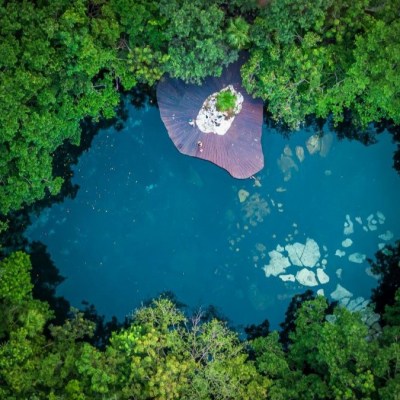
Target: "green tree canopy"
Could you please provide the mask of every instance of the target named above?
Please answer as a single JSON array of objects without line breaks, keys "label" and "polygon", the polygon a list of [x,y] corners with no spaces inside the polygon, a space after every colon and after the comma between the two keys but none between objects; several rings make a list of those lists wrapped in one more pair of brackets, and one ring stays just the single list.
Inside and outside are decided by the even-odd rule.
[{"label": "green tree canopy", "polygon": [[53,177],[52,155],[65,140],[79,145],[81,132],[80,123],[83,118],[108,118],[114,116],[114,111],[120,100],[118,89],[130,89],[140,82],[152,84],[161,77],[167,56],[160,49],[163,43],[162,27],[163,21],[154,2],[145,1],[113,0],[109,2],[82,0],[67,1],[63,0],[37,2],[12,0],[0,3],[0,213],[4,214],[30,204],[48,194],[58,194],[63,181],[60,177]]},{"label": "green tree canopy", "polygon": [[102,399],[106,398],[131,399],[266,399],[383,399],[394,400],[400,388],[400,348],[398,342],[400,322],[400,293],[398,289],[393,303],[387,307],[384,316],[385,324],[380,335],[371,336],[359,313],[352,313],[340,306],[335,307],[332,314],[327,314],[329,308],[326,299],[320,296],[304,302],[295,309],[295,321],[289,332],[290,343],[287,351],[283,348],[277,331],[258,337],[249,343],[240,341],[238,335],[223,323],[215,319],[204,322],[201,313],[188,318],[168,299],[160,298],[136,311],[127,327],[114,333],[104,350],[97,349],[88,342],[94,331],[94,324],[84,319],[83,314],[74,309],[63,325],[49,325],[53,316],[46,303],[33,299],[31,291],[29,256],[18,251],[0,262],[0,397],[6,399],[34,398],[39,399]]},{"label": "green tree canopy", "polygon": [[335,122],[342,122],[344,110],[348,109],[352,110],[354,122],[363,127],[372,122],[377,122],[383,118],[399,120],[398,108],[400,77],[398,60],[400,56],[398,36],[398,22],[390,16],[388,9],[397,8],[389,1],[375,9],[370,0],[359,0],[349,3],[345,1],[325,1],[311,2],[307,0],[296,1],[292,0],[277,1],[272,0],[259,14],[251,28],[250,36],[253,42],[250,59],[243,68],[242,73],[245,86],[251,93],[264,99],[273,117],[286,123],[292,128],[299,128],[307,115],[314,114],[319,117],[326,117],[332,112]]},{"label": "green tree canopy", "polygon": [[199,83],[207,76],[220,76],[223,67],[236,60],[238,56],[237,51],[230,48],[225,35],[225,15],[220,6],[221,1],[205,0],[195,0],[190,2],[183,0],[160,0],[160,14],[167,20],[165,32],[168,45],[168,60],[166,64],[166,71],[173,77],[180,78],[187,82]]}]

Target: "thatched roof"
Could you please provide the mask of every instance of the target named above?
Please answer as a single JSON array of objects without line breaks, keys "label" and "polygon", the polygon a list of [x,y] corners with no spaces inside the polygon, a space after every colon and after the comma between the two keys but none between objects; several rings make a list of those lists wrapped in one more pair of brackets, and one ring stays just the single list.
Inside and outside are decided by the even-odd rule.
[{"label": "thatched roof", "polygon": [[[164,77],[157,86],[157,96],[161,117],[174,144],[181,153],[210,161],[225,169],[235,178],[248,178],[262,169],[264,165],[264,159],[261,144],[261,140],[263,116],[263,105],[261,100],[250,97],[241,85],[240,68],[243,62],[243,58],[225,69],[220,78],[207,78],[201,86],[186,84],[181,80]],[[231,83],[233,87],[243,95],[244,99],[241,112],[235,118],[231,126],[225,135],[218,135],[211,133],[204,133],[190,123],[195,120],[206,98],[211,94],[219,91]]]}]

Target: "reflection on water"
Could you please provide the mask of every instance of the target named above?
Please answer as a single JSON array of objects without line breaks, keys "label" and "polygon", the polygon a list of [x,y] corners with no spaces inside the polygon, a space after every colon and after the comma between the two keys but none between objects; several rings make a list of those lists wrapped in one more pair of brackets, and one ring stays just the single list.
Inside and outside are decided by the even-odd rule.
[{"label": "reflection on water", "polygon": [[40,215],[26,233],[29,238],[44,241],[60,271],[67,278],[59,288],[59,295],[65,295],[75,307],[83,300],[94,303],[100,313],[122,317],[128,314],[144,300],[163,291],[172,290],[179,299],[192,307],[214,303],[235,324],[258,323],[269,317],[273,328],[277,327],[292,296],[309,288],[357,308],[364,303],[376,281],[366,260],[386,243],[400,237],[399,227],[400,217],[396,202],[400,191],[399,178],[391,167],[393,149],[389,135],[381,134],[376,145],[366,147],[357,142],[338,142],[334,134],[328,132],[321,138],[310,131],[302,131],[287,139],[264,127],[263,144],[266,166],[254,179],[236,180],[215,165],[179,154],[170,140],[155,108],[143,110],[131,109],[125,128],[118,132],[111,129],[99,133],[89,151],[83,155],[75,170],[74,182],[81,186],[76,198],[54,206]]}]

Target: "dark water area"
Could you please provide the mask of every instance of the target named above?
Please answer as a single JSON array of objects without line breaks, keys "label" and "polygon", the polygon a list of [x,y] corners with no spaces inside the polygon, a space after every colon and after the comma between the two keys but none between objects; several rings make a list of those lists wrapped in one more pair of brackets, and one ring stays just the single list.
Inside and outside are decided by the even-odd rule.
[{"label": "dark water area", "polygon": [[[284,318],[284,314],[292,296],[310,288],[297,282],[284,281],[278,276],[267,276],[263,268],[270,263],[270,252],[296,242],[304,244],[308,238],[318,243],[320,254],[317,264],[309,269],[315,272],[318,267],[329,277],[329,282],[310,287],[315,291],[323,289],[328,299],[339,283],[354,295],[367,298],[378,280],[367,273],[369,264],[362,256],[373,257],[380,244],[389,243],[400,237],[400,212],[397,204],[400,192],[400,178],[392,168],[392,157],[395,147],[389,134],[379,134],[377,144],[366,147],[357,141],[339,140],[327,130],[321,148],[311,155],[305,145],[314,132],[305,130],[285,138],[274,130],[263,127],[263,146],[266,166],[254,179],[236,180],[223,170],[208,162],[181,155],[170,140],[155,107],[135,108],[131,106],[125,126],[120,132],[112,128],[99,132],[88,151],[82,155],[74,171],[73,183],[81,186],[76,196],[43,211],[26,231],[26,238],[45,243],[55,264],[67,279],[59,286],[57,294],[64,296],[77,308],[85,300],[95,305],[99,313],[123,319],[144,301],[165,291],[173,291],[178,299],[193,308],[212,304],[236,326],[259,323],[268,318],[275,329]],[[291,264],[283,274],[295,276],[302,268]],[[344,234],[345,225],[351,221],[353,233]],[[348,257],[355,252],[361,263],[351,262]],[[296,146],[304,151],[303,162],[296,154]],[[351,238],[351,246],[343,248],[342,241]],[[239,190],[247,199],[240,203]],[[338,250],[345,252],[343,256],[334,255]]]}]

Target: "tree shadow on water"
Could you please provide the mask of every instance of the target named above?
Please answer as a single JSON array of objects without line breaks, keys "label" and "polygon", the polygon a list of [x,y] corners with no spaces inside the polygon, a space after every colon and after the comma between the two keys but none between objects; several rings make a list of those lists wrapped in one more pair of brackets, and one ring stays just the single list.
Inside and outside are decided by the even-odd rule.
[{"label": "tree shadow on water", "polygon": [[129,99],[130,104],[132,104],[135,108],[139,109],[143,108],[147,105],[154,106],[158,106],[156,94],[156,85],[152,86],[145,85],[143,84],[139,84],[128,93],[127,96]]},{"label": "tree shadow on water", "polygon": [[103,118],[96,120],[90,118],[86,118],[81,121],[81,133],[79,145],[72,144],[70,141],[66,141],[54,152],[53,159],[53,175],[59,177],[63,178],[64,182],[60,191],[57,195],[51,195],[48,192],[44,199],[38,201],[32,206],[28,208],[28,212],[34,212],[38,213],[45,208],[50,206],[55,203],[59,203],[63,202],[65,198],[75,199],[80,186],[72,182],[74,174],[72,169],[74,165],[78,164],[80,156],[89,150],[92,145],[93,140],[100,131],[113,128],[118,132],[123,130],[129,115],[128,104],[132,104],[136,109],[145,108],[148,104],[153,105],[157,104],[155,92],[155,88],[144,85],[138,85],[137,87],[128,92],[122,93],[119,103],[115,110],[115,116],[109,119]]},{"label": "tree shadow on water", "polygon": [[91,344],[99,349],[104,350],[109,343],[112,333],[120,330],[129,326],[129,320],[126,318],[123,322],[119,321],[114,315],[109,321],[105,321],[105,315],[99,315],[94,305],[86,301],[82,301],[83,308],[82,311],[85,319],[90,321],[95,324],[95,329],[92,337],[85,339]]},{"label": "tree shadow on water", "polygon": [[267,337],[270,332],[270,324],[267,318],[262,323],[257,325],[253,324],[249,325],[244,328],[244,331],[247,337],[247,340],[253,340],[259,337]]},{"label": "tree shadow on water", "polygon": [[380,133],[386,131],[390,134],[392,135],[392,140],[397,146],[393,156],[393,168],[398,172],[396,173],[400,174],[400,126],[395,124],[392,120],[386,121],[388,120],[386,120],[376,124],[376,126],[377,132]]},{"label": "tree shadow on water", "polygon": [[59,271],[52,260],[47,248],[43,243],[35,241],[31,243],[27,249],[32,265],[31,276],[32,282],[34,286],[32,291],[33,297],[39,300],[47,302],[55,313],[55,316],[51,323],[57,325],[61,325],[65,320],[70,310],[70,304],[65,298],[56,295],[56,290],[59,284],[63,282],[65,278],[60,275]]},{"label": "tree shadow on water", "polygon": [[[30,256],[32,266],[31,275],[32,282],[34,285],[32,293],[34,298],[47,302],[55,314],[54,318],[48,324],[59,326],[63,324],[71,315],[71,306],[68,300],[61,296],[57,296],[56,292],[57,288],[65,279],[59,272],[47,250],[47,246],[40,242],[32,242],[27,249]],[[105,321],[105,317],[98,314],[95,306],[83,300],[82,306],[80,310],[83,314],[84,318],[95,323],[94,335],[85,339],[93,345],[100,349],[104,349],[108,343],[111,336],[112,332],[127,326],[127,321],[119,322],[116,317],[112,317],[110,321]],[[49,335],[48,326],[44,332]]]}]

